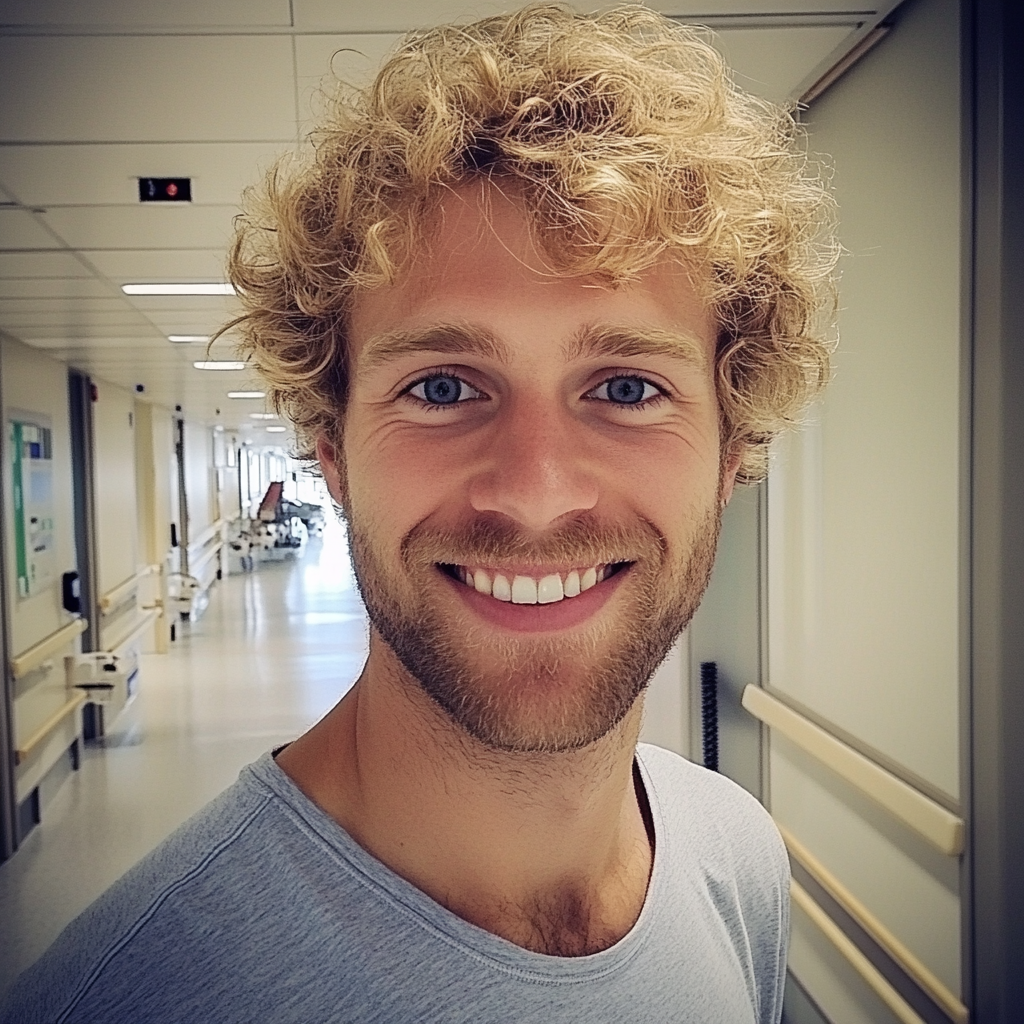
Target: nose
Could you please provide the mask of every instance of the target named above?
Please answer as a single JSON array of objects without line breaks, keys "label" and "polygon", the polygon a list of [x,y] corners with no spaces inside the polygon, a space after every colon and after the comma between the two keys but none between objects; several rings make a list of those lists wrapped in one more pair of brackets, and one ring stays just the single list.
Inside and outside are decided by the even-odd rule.
[{"label": "nose", "polygon": [[582,427],[565,410],[540,402],[522,402],[495,423],[479,470],[470,481],[469,496],[472,507],[477,511],[499,512],[515,520],[526,529],[542,531],[564,515],[595,508],[599,495],[598,482],[581,433]]}]

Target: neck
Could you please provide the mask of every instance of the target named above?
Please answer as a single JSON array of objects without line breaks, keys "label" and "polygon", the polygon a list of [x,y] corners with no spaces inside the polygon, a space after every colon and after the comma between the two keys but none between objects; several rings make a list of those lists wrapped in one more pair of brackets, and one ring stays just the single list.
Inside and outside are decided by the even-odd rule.
[{"label": "neck", "polygon": [[457,915],[528,949],[558,955],[580,955],[608,947],[630,930],[642,906],[652,861],[651,845],[634,786],[633,759],[640,721],[640,702],[607,736],[579,751],[536,754],[497,752],[465,734],[419,689],[383,643],[373,636],[370,657],[358,683],[322,722],[280,754],[278,764],[367,851]]}]

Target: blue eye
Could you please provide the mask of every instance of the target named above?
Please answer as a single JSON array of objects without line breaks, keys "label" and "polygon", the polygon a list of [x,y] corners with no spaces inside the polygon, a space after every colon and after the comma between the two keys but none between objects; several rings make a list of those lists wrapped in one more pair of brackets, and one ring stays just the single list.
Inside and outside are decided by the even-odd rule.
[{"label": "blue eye", "polygon": [[642,378],[633,376],[617,376],[609,379],[590,392],[590,396],[620,405],[638,405],[652,398],[663,395],[662,391]]},{"label": "blue eye", "polygon": [[479,392],[453,374],[435,374],[411,386],[407,393],[433,406],[453,405],[470,399],[482,397]]}]

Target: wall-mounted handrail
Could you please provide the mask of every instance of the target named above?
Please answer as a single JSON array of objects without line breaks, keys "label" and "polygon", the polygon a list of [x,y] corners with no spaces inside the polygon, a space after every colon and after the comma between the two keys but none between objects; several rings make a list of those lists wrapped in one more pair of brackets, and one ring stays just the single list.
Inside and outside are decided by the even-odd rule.
[{"label": "wall-mounted handrail", "polygon": [[69,698],[67,702],[50,717],[44,721],[42,725],[23,742],[17,745],[15,752],[15,758],[16,764],[20,764],[30,757],[36,748],[43,743],[54,730],[87,699],[85,693],[77,693]]},{"label": "wall-mounted handrail", "polygon": [[223,547],[223,542],[219,541],[215,544],[210,546],[199,558],[192,560],[190,568],[190,574],[195,577],[199,577],[201,572],[212,559],[216,555],[220,552]]},{"label": "wall-mounted handrail", "polygon": [[114,643],[106,646],[107,651],[111,653],[115,653],[120,649],[126,646],[138,637],[161,613],[159,609],[148,610],[143,617],[139,620],[119,639]]},{"label": "wall-mounted handrail", "polygon": [[969,1024],[969,1009],[912,952],[784,826],[775,822],[792,857],[864,930],[932,999],[955,1024]]},{"label": "wall-mounted handrail", "polygon": [[161,567],[155,563],[143,568],[102,596],[99,600],[100,609],[105,612],[111,607],[115,605],[135,587],[139,581],[151,574],[160,572]]},{"label": "wall-mounted handrail", "polygon": [[792,901],[803,911],[849,963],[902,1024],[925,1024],[925,1022],[839,927],[796,881],[792,881],[790,890]]},{"label": "wall-mounted handrail", "polygon": [[12,659],[9,664],[14,680],[20,679],[39,666],[51,656],[69,644],[89,626],[85,618],[77,618],[47,636]]},{"label": "wall-mounted handrail", "polygon": [[226,521],[223,519],[219,519],[193,538],[190,538],[188,546],[190,553],[194,551],[198,552],[215,536],[219,533]]},{"label": "wall-mounted handrail", "polygon": [[744,708],[867,795],[899,820],[949,856],[958,856],[964,849],[964,823],[961,818],[784,704],[757,686],[747,685],[741,698]]}]

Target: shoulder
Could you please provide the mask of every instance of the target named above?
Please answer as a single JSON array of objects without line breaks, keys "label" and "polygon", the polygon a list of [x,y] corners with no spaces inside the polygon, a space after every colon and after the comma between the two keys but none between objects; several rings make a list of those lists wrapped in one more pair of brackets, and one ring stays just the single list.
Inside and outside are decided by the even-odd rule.
[{"label": "shoulder", "polygon": [[643,744],[637,752],[652,792],[652,810],[657,807],[669,886],[675,891],[696,892],[699,905],[728,937],[734,958],[741,970],[757,1020],[774,1024],[780,1019],[789,929],[789,861],[783,841],[769,813],[752,795],[724,776],[694,764],[669,751]]},{"label": "shoulder", "polygon": [[180,938],[163,924],[184,903],[195,902],[195,889],[227,885],[228,891],[246,883],[244,870],[238,875],[240,848],[253,842],[251,825],[260,820],[261,842],[267,840],[262,820],[275,795],[260,785],[252,770],[259,762],[245,771],[231,787],[198,812],[132,868],[67,927],[37,963],[22,975],[0,1013],[0,1023],[74,1018],[74,1010],[103,976],[102,988],[116,998],[118,964],[137,955],[142,947],[150,958],[160,958]]},{"label": "shoulder", "polygon": [[668,750],[642,743],[637,750],[666,833],[667,844],[673,852],[673,862],[700,873],[711,888],[725,887],[736,894],[749,912],[767,912],[773,917],[782,917],[788,904],[789,862],[784,843],[769,813],[754,796],[728,778],[689,761]]}]

